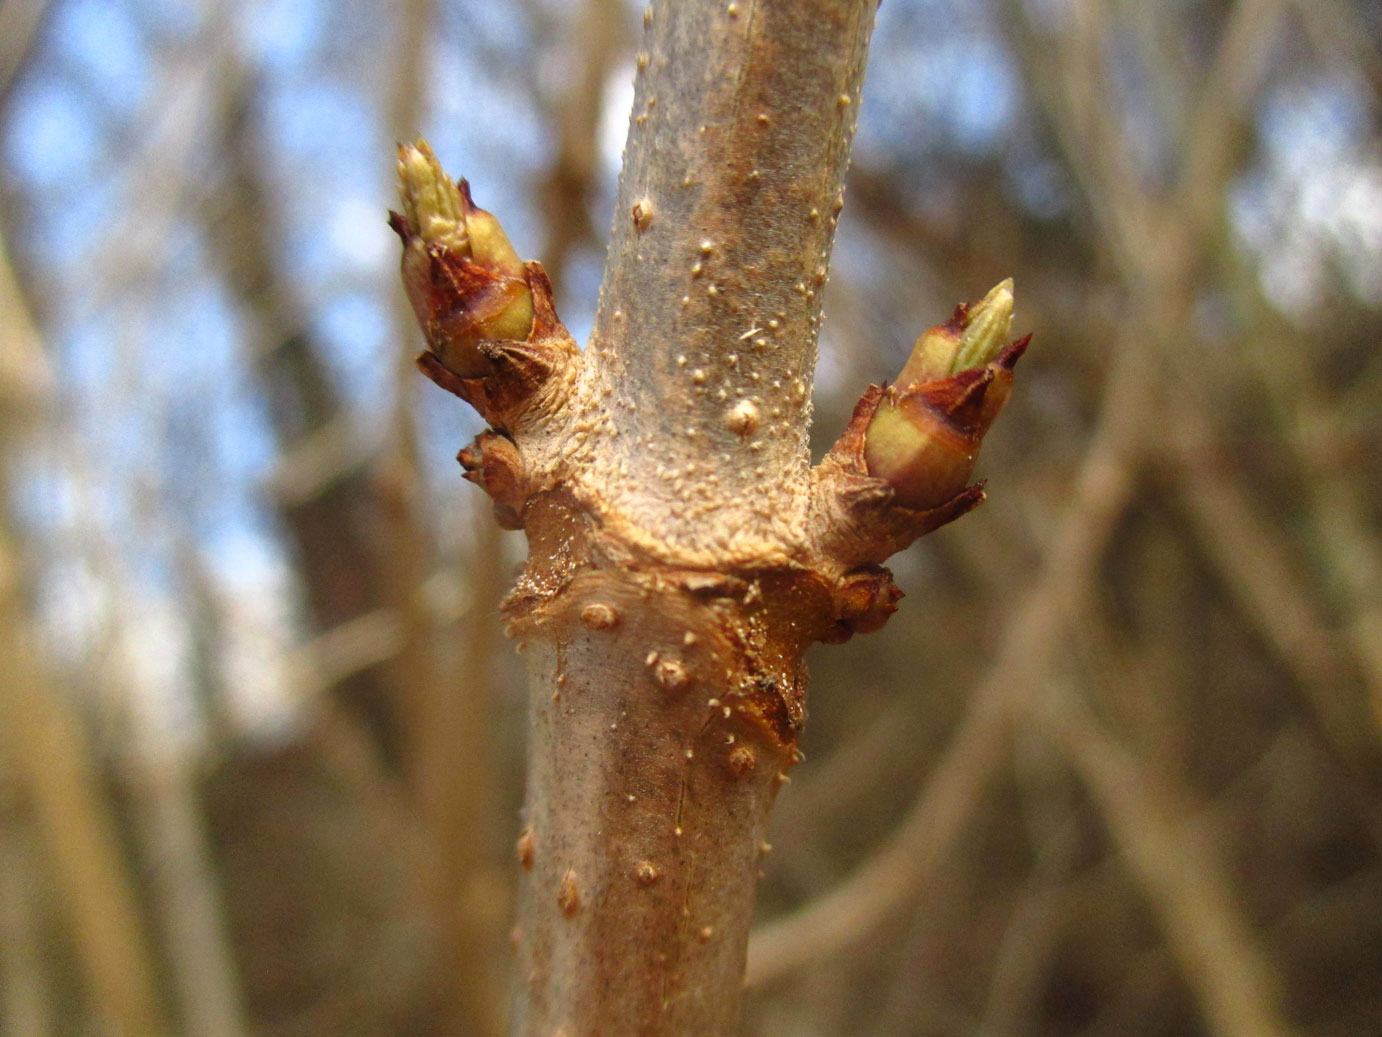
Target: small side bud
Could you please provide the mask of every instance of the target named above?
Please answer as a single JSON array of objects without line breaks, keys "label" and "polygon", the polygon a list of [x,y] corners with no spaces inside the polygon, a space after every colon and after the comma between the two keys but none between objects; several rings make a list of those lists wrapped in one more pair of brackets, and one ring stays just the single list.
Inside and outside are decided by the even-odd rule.
[{"label": "small side bud", "polygon": [[919,338],[895,386],[885,390],[865,434],[864,457],[869,474],[891,484],[898,504],[917,510],[930,510],[948,502],[967,487],[983,438],[1011,393],[1013,367],[1027,346],[1028,337],[1008,344],[1013,312],[1013,286],[1010,278],[997,286],[977,304],[958,306],[950,321],[927,331]]},{"label": "small side bud", "polygon": [[463,378],[479,378],[491,373],[490,361],[477,348],[485,340],[526,340],[533,325],[534,305],[526,268],[494,216],[474,204],[466,181],[455,183],[445,172],[425,140],[399,147],[397,165],[402,213],[391,213],[390,223],[403,241],[402,274],[407,295],[432,351],[449,371]]}]

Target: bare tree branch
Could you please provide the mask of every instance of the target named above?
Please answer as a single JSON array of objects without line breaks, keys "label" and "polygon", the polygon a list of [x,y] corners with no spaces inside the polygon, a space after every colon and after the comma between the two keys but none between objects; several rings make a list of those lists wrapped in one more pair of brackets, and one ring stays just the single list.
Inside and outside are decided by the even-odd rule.
[{"label": "bare tree branch", "polygon": [[1196,989],[1213,1032],[1238,1037],[1265,1037],[1289,1032],[1277,1009],[1277,982],[1234,903],[1230,881],[1208,845],[1186,837],[1177,796],[1164,772],[1154,774],[1103,732],[1074,695],[1052,683],[1030,701],[1045,730],[1053,734],[1094,797],[1122,855],[1156,909],[1188,982]]}]

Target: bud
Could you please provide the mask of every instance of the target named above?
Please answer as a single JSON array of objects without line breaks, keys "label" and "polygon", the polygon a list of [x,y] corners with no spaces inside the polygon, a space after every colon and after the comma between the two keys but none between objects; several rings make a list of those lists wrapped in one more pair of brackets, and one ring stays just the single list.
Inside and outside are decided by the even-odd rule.
[{"label": "bud", "polygon": [[869,474],[886,481],[894,488],[895,500],[902,506],[923,511],[938,507],[959,494],[968,483],[983,439],[1011,392],[1013,366],[1026,348],[1029,336],[1008,344],[1013,308],[1013,282],[1006,279],[977,304],[959,306],[948,323],[930,329],[919,338],[895,386],[886,389],[865,434],[864,457]]},{"label": "bud", "polygon": [[466,180],[457,185],[443,170],[427,143],[420,138],[415,145],[402,145],[398,152],[399,191],[404,213],[391,213],[391,224],[403,241],[402,273],[406,292],[431,350],[448,369],[462,377],[482,377],[490,372],[489,360],[477,349],[482,340],[526,339],[533,323],[533,302],[526,269],[494,215],[474,205]]}]

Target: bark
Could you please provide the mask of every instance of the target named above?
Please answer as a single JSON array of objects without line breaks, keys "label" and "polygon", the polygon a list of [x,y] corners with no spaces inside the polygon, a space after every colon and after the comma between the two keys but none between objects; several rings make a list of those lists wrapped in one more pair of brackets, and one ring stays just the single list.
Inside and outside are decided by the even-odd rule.
[{"label": "bark", "polygon": [[[808,454],[811,383],[825,282],[875,6],[871,0],[689,1],[648,7],[628,144],[595,331],[583,354],[557,319],[542,266],[518,264],[495,222],[448,182],[425,147],[400,150],[405,213],[393,219],[404,242],[404,279],[430,345],[418,364],[435,382],[474,405],[492,426],[460,455],[468,476],[492,496],[500,523],[527,532],[530,562],[505,606],[510,631],[530,654],[531,688],[527,805],[517,853],[524,872],[516,940],[519,963],[516,1033],[726,1033],[735,1030],[757,868],[771,802],[793,762],[804,713],[805,648],[881,627],[900,596],[880,562],[913,539],[977,505],[981,488],[948,489],[922,509],[898,504],[899,485],[871,476],[864,452],[875,415],[918,390],[950,419],[969,406],[985,427],[1004,399],[1021,343],[971,369],[898,392],[871,387],[833,451],[813,469]],[[946,459],[941,484],[962,486],[983,428],[967,429],[962,461]],[[948,343],[970,327],[963,307],[939,333]],[[533,316],[527,339],[489,340],[527,316]],[[921,438],[917,450],[945,454],[949,440]]]},{"label": "bark", "polygon": [[[872,3],[744,4],[655,4],[644,46],[602,297],[589,351],[591,396],[608,418],[592,456],[592,496],[541,506],[526,524],[533,544],[531,569],[509,607],[532,646],[527,825],[519,845],[526,872],[518,930],[519,980],[516,1033],[728,1033],[735,1029],[758,863],[772,801],[794,756],[804,688],[799,627],[818,626],[829,597],[792,567],[810,494],[807,425],[821,299],[873,16]],[[554,566],[543,547],[567,540],[587,557]]]},{"label": "bark", "polygon": [[873,4],[832,0],[795,2],[656,4],[643,51],[601,300],[591,345],[619,416],[620,433],[604,451],[613,475],[614,505],[666,546],[722,569],[729,558],[757,558],[800,535],[792,526],[806,492],[810,391],[824,286],[859,97]]},{"label": "bark", "polygon": [[[7,514],[0,508],[0,725],[0,749],[22,795],[30,802],[55,888],[64,907],[73,947],[97,1018],[112,1032],[154,1035],[169,1032],[159,996],[152,947],[141,919],[137,889],[122,846],[115,814],[80,712],[50,677],[35,630],[26,613],[24,553]],[[4,238],[0,232],[0,445],[0,486],[8,480],[12,455],[50,397],[52,384],[38,332],[13,273]]]}]

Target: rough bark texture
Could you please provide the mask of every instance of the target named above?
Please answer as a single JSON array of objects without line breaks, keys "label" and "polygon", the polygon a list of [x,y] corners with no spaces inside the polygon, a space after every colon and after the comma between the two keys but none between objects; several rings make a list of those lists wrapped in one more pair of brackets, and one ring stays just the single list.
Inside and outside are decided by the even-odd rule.
[{"label": "rough bark texture", "polygon": [[[892,485],[867,473],[864,439],[886,391],[871,387],[832,453],[813,470],[806,443],[820,308],[875,7],[873,0],[680,1],[648,7],[629,140],[596,327],[583,354],[557,319],[541,266],[517,263],[494,221],[448,181],[425,146],[400,151],[405,214],[393,217],[404,244],[404,278],[430,344],[418,363],[435,382],[473,404],[492,426],[459,455],[468,477],[491,494],[500,523],[527,532],[530,562],[505,606],[510,631],[531,654],[531,742],[525,825],[517,849],[525,875],[516,941],[520,971],[514,1031],[535,1034],[725,1033],[734,1031],[763,829],[776,792],[793,761],[804,712],[804,649],[881,627],[900,597],[881,561],[911,540],[974,507],[981,488],[947,489],[930,511],[900,507]],[[1009,383],[1017,343],[998,367],[964,372],[955,393],[978,404],[990,382]],[[485,332],[529,311],[534,315],[526,340],[485,340]],[[971,466],[977,439],[958,462]]]},{"label": "rough bark texture", "polygon": [[528,872],[517,934],[521,981],[514,1030],[526,1033],[725,1033],[734,1031],[760,853],[771,803],[792,759],[802,711],[804,631],[830,622],[830,597],[818,580],[786,563],[801,541],[808,495],[810,390],[821,299],[858,102],[873,3],[657,3],[650,10],[599,313],[586,357],[591,431],[578,501],[551,503],[527,517],[534,561],[511,606],[533,643],[528,817],[520,851]]},{"label": "rough bark texture", "polygon": [[599,310],[590,346],[621,432],[601,454],[614,492],[604,499],[666,550],[718,569],[731,559],[758,562],[801,536],[800,512],[807,479],[810,399],[822,297],[858,105],[874,3],[834,0],[775,2],[656,4],[638,62],[635,99]]}]

